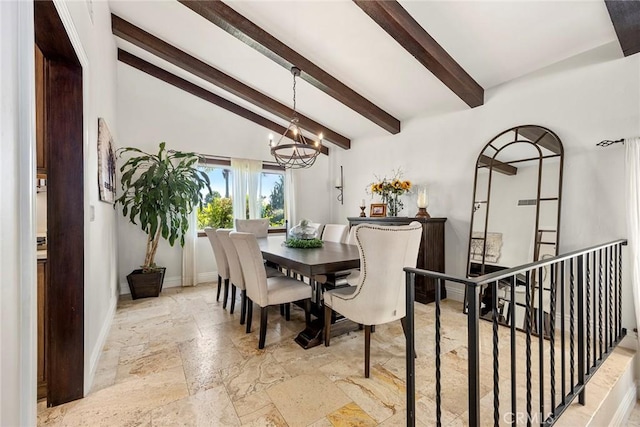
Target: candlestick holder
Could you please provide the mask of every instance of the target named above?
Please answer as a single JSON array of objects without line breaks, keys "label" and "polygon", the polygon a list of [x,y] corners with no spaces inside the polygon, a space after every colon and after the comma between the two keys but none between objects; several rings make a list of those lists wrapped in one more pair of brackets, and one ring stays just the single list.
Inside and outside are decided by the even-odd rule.
[{"label": "candlestick holder", "polygon": [[418,218],[422,217],[427,219],[431,218],[430,214],[427,212],[426,208],[422,207],[420,207],[419,206],[418,211],[415,215],[416,218]]},{"label": "candlestick holder", "polygon": [[365,211],[366,207],[367,206],[360,206],[361,212],[359,216],[360,217],[366,217]]}]

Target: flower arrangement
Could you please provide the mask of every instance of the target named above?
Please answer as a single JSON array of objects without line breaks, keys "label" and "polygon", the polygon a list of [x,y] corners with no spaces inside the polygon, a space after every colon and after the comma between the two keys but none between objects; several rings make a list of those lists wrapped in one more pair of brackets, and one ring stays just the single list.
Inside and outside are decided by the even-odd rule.
[{"label": "flower arrangement", "polygon": [[410,191],[412,187],[412,183],[407,180],[402,180],[402,171],[399,169],[394,171],[391,179],[388,179],[386,176],[381,179],[377,176],[375,176],[376,182],[371,183],[368,188],[368,192],[372,194],[378,194],[382,197],[382,202],[388,204],[388,211],[390,216],[396,216],[404,207],[402,200],[399,199],[400,196]]}]

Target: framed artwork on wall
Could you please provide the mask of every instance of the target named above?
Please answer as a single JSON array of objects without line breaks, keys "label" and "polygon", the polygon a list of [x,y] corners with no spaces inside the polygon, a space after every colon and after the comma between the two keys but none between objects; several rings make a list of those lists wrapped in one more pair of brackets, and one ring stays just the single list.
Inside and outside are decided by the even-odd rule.
[{"label": "framed artwork on wall", "polygon": [[100,200],[109,203],[113,204],[116,197],[116,161],[115,152],[113,146],[113,139],[105,120],[102,118],[98,118],[98,139],[97,143],[98,159],[98,173],[99,195]]},{"label": "framed artwork on wall", "polygon": [[370,207],[370,217],[386,217],[387,205],[383,203],[381,204],[371,204]]}]

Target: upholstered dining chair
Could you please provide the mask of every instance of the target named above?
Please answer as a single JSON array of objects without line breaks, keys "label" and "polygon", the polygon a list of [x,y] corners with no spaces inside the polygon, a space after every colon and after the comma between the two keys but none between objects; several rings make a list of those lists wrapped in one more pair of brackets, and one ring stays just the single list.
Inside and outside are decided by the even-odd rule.
[{"label": "upholstered dining chair", "polygon": [[[335,286],[344,286],[357,281],[357,274],[359,274],[359,269],[353,269],[335,273],[334,273],[329,276],[323,274],[314,276],[314,280],[320,284],[324,284],[331,281]],[[333,241],[355,245],[355,226],[350,229],[348,235],[346,232],[346,225],[344,231],[340,231],[343,226],[335,224],[327,224],[332,227],[328,234],[328,239],[330,240],[322,239],[325,241]],[[344,238],[341,241],[331,240],[339,237],[341,234]]]},{"label": "upholstered dining chair", "polygon": [[322,240],[325,241],[342,243],[346,239],[347,233],[347,226],[342,224],[326,224],[322,233]]},{"label": "upholstered dining chair", "polygon": [[236,289],[241,289],[241,311],[240,324],[244,324],[246,315],[246,296],[244,278],[242,272],[238,255],[236,250],[229,236],[231,229],[217,229],[216,232],[218,238],[223,248],[228,262],[231,290],[230,314],[234,314],[234,309],[236,297]]},{"label": "upholstered dining chair", "polygon": [[216,228],[206,227],[204,230],[209,240],[213,250],[217,268],[218,278],[218,286],[217,290],[216,301],[219,301],[222,282],[224,279],[224,289],[223,308],[226,308],[228,296],[229,281],[230,277],[229,268],[226,254],[222,246],[216,233]]},{"label": "upholstered dining chair", "polygon": [[251,330],[253,303],[258,304],[261,308],[261,316],[258,348],[263,349],[265,345],[268,311],[269,306],[275,306],[303,300],[305,304],[305,319],[307,326],[310,322],[310,309],[311,287],[307,284],[299,280],[284,276],[280,276],[267,278],[267,276],[260,249],[255,235],[251,233],[231,232],[230,237],[237,250],[243,275],[244,275],[247,299],[247,309],[246,330],[248,334]]},{"label": "upholstered dining chair", "polygon": [[236,231],[241,232],[253,233],[256,237],[260,238],[264,238],[268,237],[269,219],[267,218],[265,219],[235,219],[235,227]]},{"label": "upholstered dining chair", "polygon": [[361,272],[356,285],[334,289],[324,293],[325,319],[324,335],[326,347],[330,344],[331,315],[334,311],[355,322],[365,326],[365,360],[364,365],[365,377],[369,378],[370,368],[370,336],[372,326],[386,323],[404,318],[406,314],[405,301],[405,275],[403,268],[416,266],[423,225],[415,221],[406,226],[383,226],[371,224],[360,224],[355,227],[355,240],[359,249]]}]

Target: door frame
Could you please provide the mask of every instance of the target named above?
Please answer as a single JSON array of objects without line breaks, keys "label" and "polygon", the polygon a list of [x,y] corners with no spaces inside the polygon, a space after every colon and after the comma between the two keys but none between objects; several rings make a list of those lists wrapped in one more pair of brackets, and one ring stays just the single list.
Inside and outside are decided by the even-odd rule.
[{"label": "door frame", "polygon": [[[51,341],[47,344],[47,406],[53,406],[83,397],[87,391],[87,361],[85,345],[85,306],[84,284],[87,279],[84,256],[87,252],[88,221],[89,217],[87,182],[85,165],[89,146],[88,135],[89,124],[86,112],[88,103],[88,61],[66,4],[59,0],[51,2],[36,2],[34,9],[45,10],[54,23],[48,30],[47,40],[53,40],[48,52],[42,51],[62,85],[69,85],[71,95],[64,100],[67,90],[56,94],[47,86],[48,95],[53,93],[52,102],[71,103],[70,116],[62,114],[57,122],[47,126],[48,138],[74,142],[71,146],[64,144],[48,144],[48,161],[57,163],[54,168],[48,167],[49,188],[56,197],[48,197],[48,211],[49,257],[50,277],[47,306],[48,335]],[[39,30],[34,11],[34,35]],[[66,234],[72,234],[73,238],[67,239]],[[32,139],[33,147],[35,151],[35,139]],[[54,113],[59,114],[59,110],[54,108]]]}]

